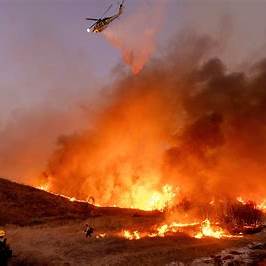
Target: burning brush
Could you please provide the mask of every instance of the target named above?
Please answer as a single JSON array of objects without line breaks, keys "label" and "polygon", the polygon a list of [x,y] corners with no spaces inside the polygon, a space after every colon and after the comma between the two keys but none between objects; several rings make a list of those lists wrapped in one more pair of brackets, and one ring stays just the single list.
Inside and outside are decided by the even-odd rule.
[{"label": "burning brush", "polygon": [[263,223],[263,211],[259,209],[255,202],[249,201],[245,202],[235,201],[233,202],[229,202],[225,205],[222,213],[220,217],[221,222],[224,226],[226,228],[232,233],[236,234],[240,233],[247,234],[257,233],[261,231],[265,226]]}]

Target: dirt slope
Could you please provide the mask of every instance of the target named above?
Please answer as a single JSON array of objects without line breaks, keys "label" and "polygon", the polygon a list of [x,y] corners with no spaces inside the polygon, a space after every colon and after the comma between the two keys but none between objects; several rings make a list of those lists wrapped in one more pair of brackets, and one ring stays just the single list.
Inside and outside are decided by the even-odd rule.
[{"label": "dirt slope", "polygon": [[43,191],[30,186],[23,185],[0,178],[0,226],[5,224],[26,225],[33,225],[61,219],[84,219],[93,216],[103,216],[101,215],[110,216],[160,216],[161,212],[147,212],[138,210],[107,207],[96,207],[85,202],[72,202],[66,198]]},{"label": "dirt slope", "polygon": [[51,219],[72,218],[84,218],[89,216],[93,207],[93,206],[86,203],[72,202],[62,197],[28,186],[19,184],[0,178],[0,225],[9,224],[26,225],[30,225],[47,221]]}]

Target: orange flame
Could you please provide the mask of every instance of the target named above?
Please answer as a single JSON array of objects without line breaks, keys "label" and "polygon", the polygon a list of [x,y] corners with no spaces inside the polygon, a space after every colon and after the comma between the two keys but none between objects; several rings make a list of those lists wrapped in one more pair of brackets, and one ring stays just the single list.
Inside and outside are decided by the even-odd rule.
[{"label": "orange flame", "polygon": [[120,235],[124,238],[130,240],[136,240],[147,237],[151,238],[158,237],[165,237],[169,233],[186,232],[186,227],[201,225],[200,230],[201,231],[191,236],[200,239],[206,237],[210,237],[219,239],[224,238],[239,238],[243,236],[241,235],[232,235],[228,233],[220,227],[217,225],[213,226],[210,221],[209,219],[205,219],[203,222],[199,223],[200,222],[188,223],[178,223],[174,222],[168,225],[169,224],[164,224],[160,226],[157,227],[155,232],[151,233],[135,231],[124,230]]},{"label": "orange flame", "polygon": [[209,237],[220,238],[221,238],[226,235],[225,234],[222,228],[215,228],[217,229],[212,228],[210,221],[207,219],[203,221],[201,225],[201,232],[200,232],[195,235],[195,238]]},{"label": "orange flame", "polygon": [[123,231],[120,235],[124,238],[130,240],[136,240],[147,237],[149,238],[160,237],[164,237],[169,233],[173,233],[182,232],[181,228],[182,228],[199,225],[200,224],[199,222],[189,223],[178,223],[174,222],[170,224],[164,224],[159,226],[155,228],[154,232],[140,232],[136,230],[131,232],[132,231],[127,230],[123,230]]},{"label": "orange flame", "polygon": [[124,230],[123,233],[124,238],[128,239],[129,240],[133,240],[133,239],[137,240],[141,238],[140,235],[141,234],[137,231],[133,231],[132,234],[130,231],[126,230]]},{"label": "orange flame", "polygon": [[173,199],[175,198],[176,194],[173,190],[173,187],[167,184],[163,186],[161,191],[151,190],[152,191],[147,191],[145,187],[143,187],[139,186],[135,188],[135,192],[133,194],[135,197],[135,201],[134,199],[135,204],[130,207],[145,210],[161,210],[161,211],[168,207]]},{"label": "orange flame", "polygon": [[234,236],[225,232],[221,227],[217,226],[213,227],[209,219],[205,219],[201,224],[201,231],[196,234],[195,237],[196,238],[200,239],[204,237],[211,237],[220,239],[221,238],[230,238],[237,237],[241,237],[243,236],[239,235]]},{"label": "orange flame", "polygon": [[265,213],[266,213],[266,199],[264,200],[259,204],[258,205],[258,209],[259,209]]}]

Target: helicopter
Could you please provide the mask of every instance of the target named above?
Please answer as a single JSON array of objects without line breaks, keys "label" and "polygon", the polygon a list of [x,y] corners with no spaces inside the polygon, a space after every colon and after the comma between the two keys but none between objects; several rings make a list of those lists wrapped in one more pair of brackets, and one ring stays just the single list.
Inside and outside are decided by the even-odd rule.
[{"label": "helicopter", "polygon": [[93,18],[86,18],[86,20],[93,21],[95,21],[94,25],[93,23],[88,29],[87,27],[87,32],[92,32],[97,33],[101,32],[107,28],[110,23],[116,19],[122,14],[124,2],[126,0],[123,0],[120,5],[119,8],[118,13],[112,16],[108,17],[104,17],[107,12],[111,9],[112,5],[112,4],[110,5],[101,17],[97,19]]}]

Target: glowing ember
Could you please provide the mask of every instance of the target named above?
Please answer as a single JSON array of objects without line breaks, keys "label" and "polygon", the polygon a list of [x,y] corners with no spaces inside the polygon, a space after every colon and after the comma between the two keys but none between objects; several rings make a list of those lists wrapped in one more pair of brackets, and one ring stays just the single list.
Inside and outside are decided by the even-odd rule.
[{"label": "glowing ember", "polygon": [[237,197],[237,201],[238,201],[243,204],[246,204],[246,200],[245,202],[244,199],[241,197]]},{"label": "glowing ember", "polygon": [[43,190],[49,192],[49,184],[48,183],[35,187],[38,189]]},{"label": "glowing ember", "polygon": [[266,212],[266,200],[264,200],[259,204],[258,205],[258,209],[264,212],[265,214]]},{"label": "glowing ember", "polygon": [[101,233],[96,236],[97,239],[104,238],[106,237],[106,233]]},{"label": "glowing ember", "polygon": [[124,238],[125,238],[129,240],[135,240],[133,239],[137,240],[141,238],[140,235],[141,234],[137,231],[133,231],[132,234],[130,231],[126,230],[124,230],[123,233]]}]

